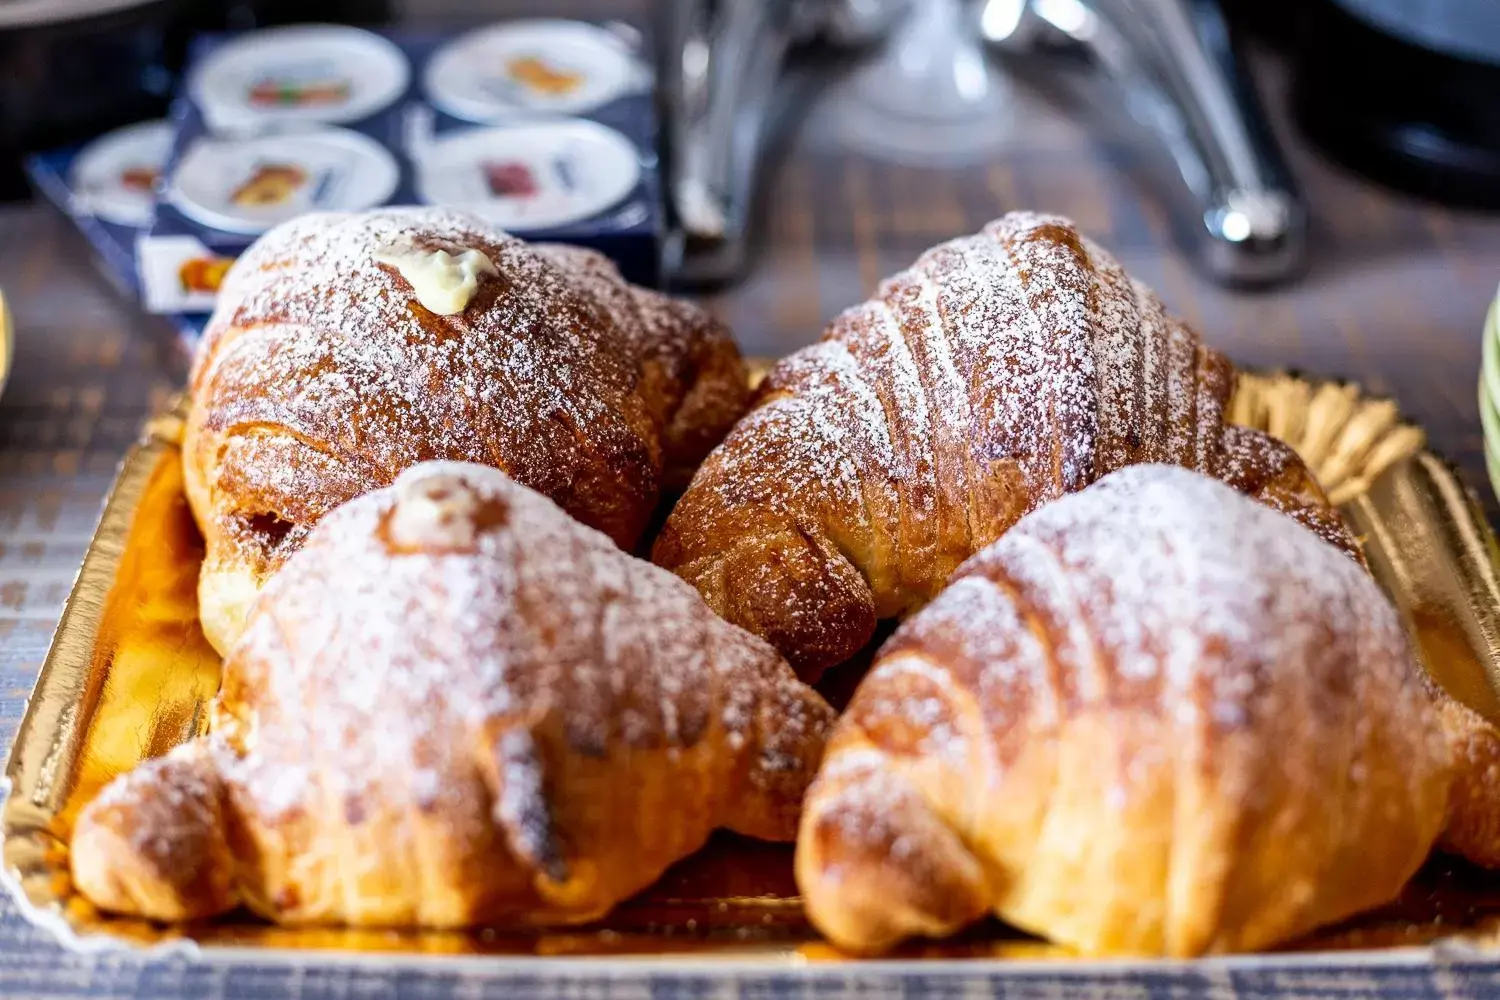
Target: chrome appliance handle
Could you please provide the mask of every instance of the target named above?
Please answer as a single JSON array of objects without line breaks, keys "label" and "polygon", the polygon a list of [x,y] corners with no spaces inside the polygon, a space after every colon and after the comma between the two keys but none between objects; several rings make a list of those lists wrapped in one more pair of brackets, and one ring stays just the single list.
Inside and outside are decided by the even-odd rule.
[{"label": "chrome appliance handle", "polygon": [[696,284],[730,276],[742,266],[749,197],[766,115],[792,35],[792,0],[697,0],[663,4],[665,25],[662,35],[662,94],[665,107],[666,195],[675,245],[668,245],[664,269],[675,281]]},{"label": "chrome appliance handle", "polygon": [[1285,278],[1300,266],[1305,249],[1307,211],[1249,77],[1242,67],[1217,0],[1097,0],[1102,6],[1111,2],[1139,14],[1138,25],[1155,26],[1159,64],[1169,90],[1181,107],[1207,171],[1206,202],[1203,219],[1207,265],[1216,273],[1230,280],[1260,282]]},{"label": "chrome appliance handle", "polygon": [[[988,0],[979,21],[989,40],[1014,48],[1029,48],[1040,38],[1062,36],[1089,53],[1094,63],[1117,82],[1131,111],[1158,134],[1172,156],[1200,214],[1199,239],[1203,263],[1217,278],[1234,283],[1267,283],[1285,279],[1299,269],[1305,253],[1307,211],[1256,94],[1236,54],[1216,0],[1028,0]],[[1016,17],[1004,17],[1006,7],[1016,9]]]},{"label": "chrome appliance handle", "polygon": [[789,48],[816,35],[838,45],[864,45],[881,36],[912,0],[678,0],[662,4],[662,90],[665,114],[666,190],[673,237],[667,248],[663,271],[678,284],[718,283],[737,275],[745,263],[752,193],[775,91]]}]

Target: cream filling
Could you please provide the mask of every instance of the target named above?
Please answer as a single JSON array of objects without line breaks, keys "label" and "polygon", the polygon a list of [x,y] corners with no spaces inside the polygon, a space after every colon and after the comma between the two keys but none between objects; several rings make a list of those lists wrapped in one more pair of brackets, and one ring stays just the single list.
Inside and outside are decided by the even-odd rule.
[{"label": "cream filling", "polygon": [[388,532],[395,545],[417,549],[461,550],[472,547],[479,529],[474,520],[481,504],[472,488],[457,475],[436,474],[420,478],[399,480],[396,489],[397,500],[390,516]]},{"label": "cream filling", "polygon": [[498,275],[498,270],[490,259],[478,249],[466,249],[456,255],[440,249],[426,250],[412,246],[393,245],[377,250],[373,257],[377,262],[391,266],[412,286],[414,297],[424,308],[437,315],[455,315],[463,312],[475,294],[481,277]]}]

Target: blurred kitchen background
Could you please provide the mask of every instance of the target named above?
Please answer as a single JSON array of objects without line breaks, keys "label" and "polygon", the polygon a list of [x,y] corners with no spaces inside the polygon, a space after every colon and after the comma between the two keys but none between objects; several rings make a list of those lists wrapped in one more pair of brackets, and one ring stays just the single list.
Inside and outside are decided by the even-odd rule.
[{"label": "blurred kitchen background", "polygon": [[[88,252],[52,215],[22,205],[32,193],[19,168],[25,152],[83,140],[125,123],[166,114],[192,35],[304,21],[453,29],[526,16],[628,22],[641,32],[657,73],[658,152],[645,166],[660,175],[660,280],[701,294],[732,323],[748,353],[776,355],[814,339],[824,322],[936,242],[971,231],[1010,208],[1067,213],[1239,362],[1359,377],[1375,392],[1392,392],[1474,470],[1483,466],[1474,392],[1480,332],[1500,266],[1500,14],[1493,0],[922,0],[494,0],[244,0],[0,0],[0,188],[14,204],[0,215],[0,274],[21,320],[45,324],[58,296],[79,296],[78,279],[47,272]],[[175,340],[159,320],[101,298],[113,328]],[[31,349],[20,339],[17,372]]]}]

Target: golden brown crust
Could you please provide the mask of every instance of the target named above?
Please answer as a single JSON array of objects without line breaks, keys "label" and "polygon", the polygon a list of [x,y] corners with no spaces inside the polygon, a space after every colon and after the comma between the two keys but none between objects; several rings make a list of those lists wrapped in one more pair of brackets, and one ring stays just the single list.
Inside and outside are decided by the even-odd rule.
[{"label": "golden brown crust", "polygon": [[1290,517],[1367,568],[1363,553],[1348,526],[1307,467],[1289,446],[1264,432],[1236,425],[1227,425],[1223,431],[1221,451],[1213,475],[1242,493]]},{"label": "golden brown crust", "polygon": [[1437,846],[1485,867],[1500,868],[1500,732],[1495,725],[1434,687],[1433,695],[1454,759],[1454,778],[1445,828]]},{"label": "golden brown crust", "polygon": [[[719,826],[761,838],[789,840],[834,714],[767,644],[715,617],[687,583],[633,556],[493,468],[434,462],[407,471],[392,487],[359,497],[325,517],[268,586],[228,661],[211,736],[120,778],[83,810],[73,836],[72,864],[80,890],[102,908],[170,920],[211,915],[239,902],[278,922],[448,926],[488,923],[571,923],[594,919],[697,847]],[[156,844],[171,843],[172,864],[162,864]]]},{"label": "golden brown crust", "polygon": [[[529,246],[459,212],[427,209],[305,216],[268,233],[238,261],[227,279],[195,363],[184,449],[186,488],[208,545],[201,601],[206,632],[222,652],[234,637],[254,595],[317,520],[342,502],[390,483],[404,468],[429,459],[472,461],[500,468],[629,548],[645,526],[664,482],[682,480],[741,413],[747,400],[745,371],[727,331],[701,309],[625,283],[609,261],[586,249]],[[495,265],[460,315],[438,316],[421,307],[400,270],[374,258],[393,245],[452,252],[479,250]]]},{"label": "golden brown crust", "polygon": [[641,378],[636,389],[663,428],[664,487],[682,489],[706,456],[748,407],[750,396],[748,372],[728,329],[707,311],[689,302],[625,283],[612,262],[596,252],[572,246],[540,244],[534,248],[572,276],[579,287],[594,297],[631,345],[631,353],[640,359]]},{"label": "golden brown crust", "polygon": [[1061,218],[1015,213],[990,224],[981,234],[934,247],[910,269],[884,282],[873,299],[838,316],[819,343],[786,358],[769,371],[753,408],[705,461],[656,542],[653,559],[692,582],[716,611],[771,642],[810,680],[867,643],[878,620],[908,615],[933,598],[959,564],[1042,504],[1082,488],[1115,469],[1142,462],[1167,462],[1264,488],[1280,508],[1353,544],[1294,454],[1260,436],[1225,428],[1225,407],[1233,387],[1234,370],[1104,252]]},{"label": "golden brown crust", "polygon": [[[223,788],[201,745],[194,743],[148,763],[114,782],[87,807],[87,820],[78,824],[70,850],[73,881],[80,892],[102,909],[136,914],[164,922],[194,920],[230,909],[237,900],[232,878],[234,853],[226,838],[223,817]],[[176,794],[169,800],[156,794],[157,787],[172,787]],[[151,830],[152,836],[134,837],[134,830]]]},{"label": "golden brown crust", "polygon": [[1308,532],[1208,478],[1166,465],[1130,467],[1034,513],[963,566],[943,594],[894,633],[839,723],[805,806],[796,869],[811,919],[841,947],[878,951],[911,934],[948,934],[987,910],[1022,928],[1087,952],[1181,955],[1260,949],[1390,900],[1423,861],[1444,823],[1451,771],[1447,744],[1395,611],[1365,571]]}]

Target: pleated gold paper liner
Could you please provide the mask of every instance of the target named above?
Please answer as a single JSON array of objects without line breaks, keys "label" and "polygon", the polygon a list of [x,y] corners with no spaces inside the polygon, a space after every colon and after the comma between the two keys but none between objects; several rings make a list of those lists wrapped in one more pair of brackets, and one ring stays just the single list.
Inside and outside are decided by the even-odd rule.
[{"label": "pleated gold paper liner", "polygon": [[1421,429],[1404,421],[1394,401],[1365,397],[1357,385],[1327,381],[1316,382],[1285,373],[1264,374],[1244,373],[1231,403],[1230,418],[1233,422],[1263,430],[1291,445],[1308,465],[1334,504],[1341,505],[1366,492],[1379,476],[1394,465],[1419,453],[1426,440]]},{"label": "pleated gold paper liner", "polygon": [[1495,539],[1480,508],[1453,468],[1424,449],[1425,434],[1403,418],[1393,401],[1367,396],[1354,384],[1310,380],[1290,373],[1243,374],[1231,406],[1231,420],[1279,436],[1299,453],[1361,540],[1372,569],[1405,618],[1426,668],[1448,692],[1492,721],[1500,721],[1500,584]]}]

